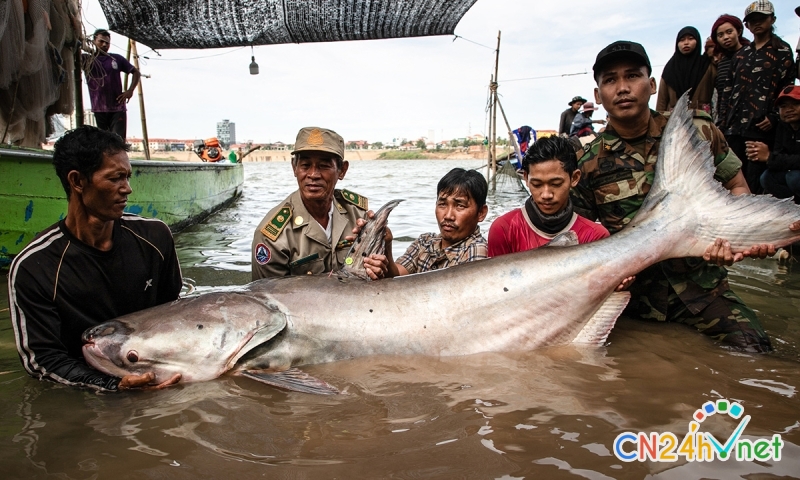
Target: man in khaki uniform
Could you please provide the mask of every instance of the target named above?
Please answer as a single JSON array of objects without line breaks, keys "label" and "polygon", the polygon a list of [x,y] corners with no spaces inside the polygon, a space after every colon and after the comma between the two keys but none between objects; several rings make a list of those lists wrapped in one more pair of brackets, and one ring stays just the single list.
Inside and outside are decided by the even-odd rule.
[{"label": "man in khaki uniform", "polygon": [[[269,277],[281,277],[291,275],[319,274],[338,270],[344,266],[345,257],[352,245],[353,230],[357,225],[358,219],[366,219],[368,206],[367,198],[346,190],[335,189],[337,181],[344,178],[349,166],[348,162],[344,160],[344,141],[336,132],[323,128],[307,127],[299,130],[292,155],[292,168],[298,183],[298,189],[272,210],[262,219],[254,234],[251,260],[253,280]],[[376,255],[382,260],[385,264],[385,257]]]}]

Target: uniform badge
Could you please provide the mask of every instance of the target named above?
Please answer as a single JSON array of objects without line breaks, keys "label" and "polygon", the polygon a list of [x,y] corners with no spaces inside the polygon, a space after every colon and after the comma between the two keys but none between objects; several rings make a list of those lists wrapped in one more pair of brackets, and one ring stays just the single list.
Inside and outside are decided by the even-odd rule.
[{"label": "uniform badge", "polygon": [[267,264],[271,258],[271,252],[267,246],[263,243],[259,243],[255,248],[255,258],[259,265],[263,265]]},{"label": "uniform badge", "polygon": [[297,216],[294,221],[295,225],[303,225],[301,224],[305,221],[304,220],[302,216]]},{"label": "uniform badge", "polygon": [[261,229],[261,233],[267,238],[272,241],[276,241],[291,216],[291,209],[288,205],[279,210],[273,218]]},{"label": "uniform badge", "polygon": [[368,210],[368,200],[366,197],[362,196],[350,191],[343,189],[341,193],[344,200],[364,210]]},{"label": "uniform badge", "polygon": [[320,146],[324,144],[324,139],[322,133],[319,129],[313,129],[310,133],[307,139],[308,146]]}]

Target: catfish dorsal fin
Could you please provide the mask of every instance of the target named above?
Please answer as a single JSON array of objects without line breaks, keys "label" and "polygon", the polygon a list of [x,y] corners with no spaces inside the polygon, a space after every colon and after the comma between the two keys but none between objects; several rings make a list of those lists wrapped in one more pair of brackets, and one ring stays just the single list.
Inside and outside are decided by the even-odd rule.
[{"label": "catfish dorsal fin", "polygon": [[366,280],[370,280],[366,273],[363,263],[363,259],[372,254],[384,254],[385,246],[384,239],[388,217],[391,212],[398,204],[405,200],[399,199],[388,202],[378,210],[371,219],[368,219],[366,225],[362,228],[360,233],[346,256],[345,265],[337,274],[342,277],[356,277]]},{"label": "catfish dorsal fin", "polygon": [[577,235],[574,231],[570,230],[569,231],[561,233],[555,236],[550,242],[545,245],[547,247],[566,247],[580,244]]},{"label": "catfish dorsal fin", "polygon": [[610,295],[584,326],[575,338],[572,343],[600,346],[605,343],[610,332],[619,317],[630,300],[630,292],[625,291],[623,292],[615,292]]}]

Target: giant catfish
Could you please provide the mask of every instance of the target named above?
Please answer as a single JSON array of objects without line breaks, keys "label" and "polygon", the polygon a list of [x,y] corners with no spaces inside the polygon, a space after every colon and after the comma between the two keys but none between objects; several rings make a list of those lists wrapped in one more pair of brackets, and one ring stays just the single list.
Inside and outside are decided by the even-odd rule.
[{"label": "giant catfish", "polygon": [[[788,226],[800,218],[800,206],[768,196],[733,196],[713,179],[714,167],[708,144],[698,136],[684,97],[669,119],[660,148],[654,184],[638,214],[622,232],[601,241],[565,248],[544,248],[466,264],[444,270],[372,282],[349,275],[303,276],[255,281],[235,291],[202,294],[118,318],[84,332],[84,358],[97,369],[117,376],[153,371],[160,382],[179,372],[183,381],[205,381],[229,372],[290,389],[323,393],[337,390],[304,374],[295,367],[377,354],[444,356],[467,355],[481,352],[524,351],[548,345],[575,343],[602,345],[629,299],[628,292],[613,292],[622,280],[661,260],[682,257],[700,257],[715,238],[727,238],[734,250],[742,251],[753,245],[768,243],[783,246],[800,239]],[[363,249],[381,245],[386,210],[362,237]]]}]

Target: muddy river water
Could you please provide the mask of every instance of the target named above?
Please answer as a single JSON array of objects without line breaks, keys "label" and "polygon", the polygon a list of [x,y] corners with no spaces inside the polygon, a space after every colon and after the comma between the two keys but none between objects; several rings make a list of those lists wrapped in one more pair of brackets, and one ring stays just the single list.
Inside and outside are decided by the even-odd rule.
[{"label": "muddy river water", "polygon": [[[800,266],[768,260],[748,260],[730,269],[731,286],[759,315],[777,350],[769,355],[744,354],[724,349],[687,326],[620,319],[603,348],[552,347],[526,353],[477,355],[457,358],[371,357],[310,367],[305,370],[344,389],[345,395],[323,396],[284,392],[243,378],[223,377],[214,381],[176,386],[163,391],[100,394],[30,379],[22,370],[15,348],[5,287],[0,295],[0,478],[120,479],[125,478],[477,478],[515,479],[524,478],[800,478]],[[203,291],[248,283],[251,234],[262,216],[296,187],[288,163],[246,164],[244,196],[232,207],[175,236],[183,271]],[[614,440],[621,432],[673,432],[679,441],[686,435],[693,414],[705,403],[721,399],[739,403],[750,418],[740,438],[753,442],[781,435],[781,460],[727,461],[624,462],[614,455]],[[393,198],[406,198],[390,217],[397,255],[420,233],[437,230],[433,213],[436,181],[453,166],[478,167],[479,161],[355,161],[341,186],[368,196],[372,209]],[[717,413],[701,425],[723,443],[743,420]],[[523,203],[525,193],[491,196],[489,220]],[[630,442],[623,450],[636,450]]]}]

